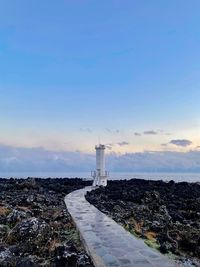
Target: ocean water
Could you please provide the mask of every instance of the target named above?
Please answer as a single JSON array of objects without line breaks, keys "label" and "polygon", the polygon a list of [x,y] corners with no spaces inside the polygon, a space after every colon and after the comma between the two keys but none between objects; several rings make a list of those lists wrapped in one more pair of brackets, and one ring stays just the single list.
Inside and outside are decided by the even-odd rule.
[{"label": "ocean water", "polygon": [[[189,182],[200,182],[200,173],[151,173],[153,172],[148,173],[148,172],[144,173],[140,172],[141,173],[127,172],[110,172],[110,176],[109,179],[112,180],[128,179],[127,180],[134,178],[144,179],[155,180],[161,180],[168,181],[173,180],[176,182],[184,181]],[[52,178],[56,177],[58,178],[62,178],[66,177],[71,178],[79,177],[77,178],[92,179],[89,172],[4,172],[0,173],[0,177],[5,178],[21,178],[34,177],[47,178],[51,177]]]}]

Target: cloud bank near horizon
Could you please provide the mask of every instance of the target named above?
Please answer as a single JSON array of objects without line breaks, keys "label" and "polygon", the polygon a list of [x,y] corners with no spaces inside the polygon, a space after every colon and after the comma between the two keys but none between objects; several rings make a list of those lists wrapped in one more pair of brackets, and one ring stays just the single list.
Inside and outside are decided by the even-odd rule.
[{"label": "cloud bank near horizon", "polygon": [[[95,154],[88,154],[77,151],[77,152],[50,151],[40,147],[36,148],[18,148],[10,146],[0,145],[0,169],[1,173],[6,172],[40,171],[59,172],[87,171],[88,172],[95,169]],[[142,152],[121,154],[113,153],[107,155],[106,159],[107,169],[111,171],[138,172],[200,172],[200,151],[179,152],[167,151],[162,152],[154,151],[146,151]]]}]

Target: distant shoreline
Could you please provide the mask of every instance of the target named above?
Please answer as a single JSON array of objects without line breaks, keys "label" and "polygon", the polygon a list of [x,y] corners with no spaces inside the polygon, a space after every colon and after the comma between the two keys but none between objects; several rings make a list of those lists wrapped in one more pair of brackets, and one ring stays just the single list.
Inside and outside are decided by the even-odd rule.
[{"label": "distant shoreline", "polygon": [[[177,173],[167,172],[169,173],[161,172],[163,173],[157,172],[124,172],[110,172],[110,176],[107,180],[122,180],[126,179],[129,180],[133,178],[145,179],[150,180],[161,180],[168,181],[173,180],[176,182],[184,181],[189,182],[200,182],[200,173],[181,173],[175,172]],[[0,177],[5,178],[12,178],[10,177],[17,178],[39,177],[42,178],[56,178],[54,177],[63,178],[79,178],[88,180],[92,180],[91,175],[90,177],[90,172],[4,172],[0,173]]]}]

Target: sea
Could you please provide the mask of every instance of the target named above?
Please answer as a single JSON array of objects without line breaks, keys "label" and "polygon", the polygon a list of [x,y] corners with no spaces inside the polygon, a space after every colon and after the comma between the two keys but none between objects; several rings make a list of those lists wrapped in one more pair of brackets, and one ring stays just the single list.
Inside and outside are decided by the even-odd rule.
[{"label": "sea", "polygon": [[[134,178],[150,180],[159,180],[168,181],[173,180],[176,182],[183,182],[181,181],[190,182],[199,182],[200,184],[200,173],[163,173],[154,172],[156,173],[148,172],[144,172],[146,173],[141,172],[137,173],[133,172],[110,172],[109,178],[107,179],[112,180],[122,180],[126,179],[128,180]],[[0,173],[0,177],[3,178],[25,178],[30,177],[51,178],[66,178],[64,177],[71,178],[82,178],[87,180],[91,180],[91,173],[89,172],[4,172]]]}]

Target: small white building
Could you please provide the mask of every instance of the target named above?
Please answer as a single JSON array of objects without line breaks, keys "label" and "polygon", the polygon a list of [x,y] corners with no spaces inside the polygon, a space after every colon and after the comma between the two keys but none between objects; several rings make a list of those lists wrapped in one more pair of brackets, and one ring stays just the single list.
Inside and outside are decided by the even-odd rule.
[{"label": "small white building", "polygon": [[105,145],[100,144],[97,146],[95,146],[96,152],[96,171],[92,172],[92,177],[94,178],[93,185],[94,186],[106,186],[107,184],[107,179],[109,175],[109,174],[105,169]]}]

